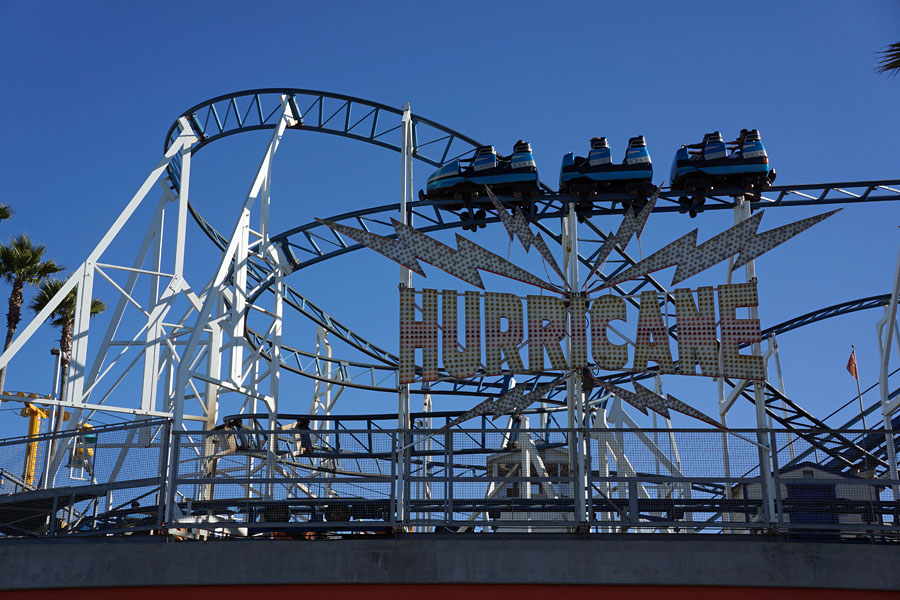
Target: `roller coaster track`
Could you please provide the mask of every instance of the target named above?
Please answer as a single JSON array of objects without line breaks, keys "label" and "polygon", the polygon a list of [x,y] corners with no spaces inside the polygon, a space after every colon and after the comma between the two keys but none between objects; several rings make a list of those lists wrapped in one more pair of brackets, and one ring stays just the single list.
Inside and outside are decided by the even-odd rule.
[{"label": "roller coaster track", "polygon": [[[282,97],[286,96],[294,115],[301,121],[291,129],[330,134],[368,143],[399,152],[402,148],[388,135],[400,129],[403,110],[388,105],[350,96],[313,90],[292,88],[267,88],[239,92],[220,96],[195,105],[183,113],[200,141],[194,145],[193,152],[212,142],[234,134],[250,131],[273,129],[277,126],[282,109]],[[467,154],[480,144],[471,138],[426,118],[412,115],[414,158],[436,167]],[[168,171],[169,186],[176,192],[180,187],[180,161],[175,161]],[[169,147],[179,134],[177,119],[166,134],[165,147]]]},{"label": "roller coaster track", "polygon": [[[900,201],[900,180],[880,181],[833,183],[772,187],[750,205],[754,208],[841,204],[845,205],[870,202]],[[360,249],[362,245],[349,242],[316,220],[286,231],[273,237],[292,261],[294,269],[303,268]],[[452,209],[447,206],[455,201],[441,200],[426,200],[413,203],[410,207],[412,221],[419,230],[426,233],[461,227],[468,224],[483,225],[499,222],[499,217],[489,215],[482,219],[470,220],[467,209]],[[386,237],[396,236],[389,219],[400,212],[398,203],[367,208],[331,217],[327,220],[365,229]],[[533,199],[528,218],[533,222],[565,216],[569,203],[576,200],[569,195],[546,194]],[[596,197],[593,210],[582,213],[585,217],[622,214],[634,197],[619,195],[602,195]],[[704,210],[734,209],[733,195],[744,195],[745,190],[722,190],[708,197]],[[653,213],[681,212],[682,208],[678,201],[682,192],[662,190]],[[593,266],[589,256],[581,258],[583,263]],[[501,200],[511,201],[509,197],[500,196]]]},{"label": "roller coaster track", "polygon": [[[240,92],[211,99],[189,109],[182,115],[201,140],[192,148],[195,152],[210,142],[241,132],[276,128],[283,100],[286,96],[294,114],[302,117],[294,129],[340,136],[400,152],[402,148],[387,135],[399,129],[400,109],[359,98],[325,92],[290,88],[274,88]],[[285,303],[355,348],[377,360],[380,364],[326,358],[298,349],[283,347],[283,366],[290,371],[322,381],[338,382],[303,365],[328,361],[339,366],[340,384],[367,390],[388,391],[396,388],[386,384],[397,365],[397,357],[356,333],[287,285]],[[900,200],[900,180],[773,186],[752,200],[753,209],[769,207],[850,204]],[[280,247],[294,272],[360,249],[362,245],[351,243],[316,220],[273,236],[271,241]],[[414,148],[413,157],[435,167],[471,153],[480,144],[473,139],[424,117],[412,115]],[[500,222],[498,217],[489,215],[476,220],[471,208],[450,208],[448,200],[422,200],[409,204],[410,222],[422,233]],[[399,204],[388,204],[332,216],[329,221],[347,224],[390,238],[396,236],[389,218],[399,213]],[[766,382],[765,396],[768,411],[772,418],[792,429],[825,427],[822,423]],[[543,221],[562,218],[575,198],[554,192],[542,183],[545,193],[532,200],[527,211],[529,220],[556,242],[561,238]],[[831,317],[884,304],[884,297],[873,297],[832,306],[788,321],[766,331],[766,337]],[[579,214],[600,243],[608,237],[588,217],[622,214],[635,198],[629,196],[601,195],[594,198],[591,209]],[[439,382],[428,393],[467,395],[497,394],[503,384],[477,377],[468,380]],[[747,195],[744,189],[727,189],[708,195],[703,210],[734,209],[735,197]],[[653,212],[685,212],[680,191],[662,190]],[[259,283],[253,298],[265,291],[272,282],[271,268],[261,260],[251,265],[251,276]],[[665,288],[648,275],[627,288],[617,287],[619,293],[631,297],[649,286],[670,298]],[[218,233],[192,208],[192,215],[203,230],[221,249],[229,242]],[[168,170],[168,184],[177,191],[180,181],[180,162],[174,161]],[[249,330],[248,341],[265,352],[266,339]],[[165,139],[167,147],[179,134],[178,121],[174,122]],[[752,383],[743,385],[740,395],[753,402]],[[619,248],[624,268],[637,262]],[[637,378],[629,373],[608,378],[615,383]],[[596,251],[578,259],[587,266],[592,266]],[[544,374],[534,374],[531,378],[538,381]]]}]

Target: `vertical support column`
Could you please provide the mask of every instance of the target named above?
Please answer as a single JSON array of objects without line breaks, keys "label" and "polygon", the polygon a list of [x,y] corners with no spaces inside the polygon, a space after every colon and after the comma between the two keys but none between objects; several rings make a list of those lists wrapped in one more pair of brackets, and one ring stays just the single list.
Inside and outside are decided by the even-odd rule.
[{"label": "vertical support column", "polygon": [[[58,435],[48,436],[45,451],[44,466],[41,479],[41,488],[45,488],[54,487],[50,475],[53,452],[58,439]],[[52,380],[52,386],[49,397],[54,400],[58,399],[60,382],[61,360],[61,355],[58,348],[52,348],[51,353],[54,357],[54,370]],[[65,407],[53,405],[51,409],[48,431],[57,434],[61,429],[65,413]]]},{"label": "vertical support column", "polygon": [[[572,472],[578,483],[574,486],[575,516],[576,520],[580,525],[587,522],[588,481],[585,468],[586,450],[584,422],[584,402],[581,370],[574,362],[575,352],[573,347],[574,315],[572,311],[572,302],[569,302],[569,334],[567,338],[567,350],[570,373],[567,380],[567,405],[568,427],[573,438],[570,442],[573,464]],[[579,287],[577,229],[577,218],[574,201],[568,205],[568,213],[563,222],[563,234],[564,262],[567,266],[568,294],[575,294]],[[581,314],[576,318],[582,318]]]},{"label": "vertical support column", "polygon": [[[519,476],[521,480],[519,484],[519,498],[529,500],[532,498],[532,460],[531,451],[533,447],[529,442],[528,444],[530,433],[527,419],[523,419],[521,425],[519,432],[520,439],[519,462]],[[515,520],[531,521],[534,517],[541,518],[542,515],[536,515],[530,511],[525,512],[514,512],[515,516]],[[527,533],[531,533],[535,530],[529,525],[525,530]]]},{"label": "vertical support column", "polygon": [[[221,380],[221,352],[223,337],[222,327],[219,320],[212,320],[209,325],[210,329],[209,342],[207,348],[207,375],[214,380]],[[214,428],[217,422],[219,385],[208,380],[205,386],[206,418],[205,429],[210,430]],[[224,308],[221,297],[217,302],[216,312],[220,314]]]},{"label": "vertical support column", "polygon": [[230,310],[230,361],[229,380],[237,386],[243,386],[243,337],[245,330],[244,313],[247,305],[246,300],[248,255],[250,228],[250,211],[248,207],[243,209],[236,234],[237,240],[234,257],[233,285],[232,289],[234,294]]},{"label": "vertical support column", "polygon": [[272,399],[269,408],[269,415],[267,426],[269,431],[267,449],[267,478],[271,479],[275,477],[275,462],[276,440],[275,430],[277,426],[277,420],[279,409],[281,351],[281,346],[283,326],[283,301],[284,293],[283,272],[278,265],[274,289],[275,296],[274,313],[271,338],[271,354],[268,366],[269,370],[269,394]]},{"label": "vertical support column", "polygon": [[[323,409],[323,414],[326,418],[331,416],[333,392],[333,384],[331,380],[336,370],[331,360],[332,356],[332,348],[327,339],[328,331],[320,327],[323,343],[326,349],[326,375],[329,381],[325,386]],[[332,420],[327,418],[323,421],[321,421],[318,430],[326,432],[325,436],[319,438],[326,440],[328,444],[337,447],[337,431]],[[320,466],[331,467],[325,470],[325,474],[326,480],[333,479],[337,475],[333,472],[337,467],[336,459],[332,458],[321,459]],[[326,496],[330,497],[332,493],[332,487],[330,483],[327,483],[324,488]]]},{"label": "vertical support column", "polygon": [[[69,376],[66,399],[75,404],[80,404],[84,402],[83,393],[86,371],[89,324],[92,299],[95,262],[89,260],[85,262],[79,283],[77,288],[75,317],[73,327],[72,346],[69,369]],[[72,417],[77,421],[80,417],[80,411]]]},{"label": "vertical support column", "polygon": [[[786,395],[783,375],[778,347],[778,343],[775,334],[769,338],[769,342],[776,370],[778,388],[782,395]],[[794,446],[794,438],[793,434],[789,434],[789,452],[791,461],[795,460],[796,456],[796,450]],[[781,403],[783,415],[787,418],[787,404],[783,399]]]},{"label": "vertical support column", "polygon": [[[163,204],[157,212],[151,227],[154,231],[151,250],[151,269],[154,273],[149,276],[148,318],[143,369],[141,404],[141,409],[147,411],[155,409],[158,390],[157,379],[161,349],[161,338],[163,334],[162,321],[163,315],[156,308],[159,301],[160,279],[162,260],[162,242],[164,226],[165,209]],[[189,158],[186,165],[185,176],[189,171]],[[176,250],[176,270],[178,267],[178,254]],[[181,254],[183,260],[183,250]]]},{"label": "vertical support column", "polygon": [[[724,358],[722,346],[719,342],[718,361],[718,370],[720,375],[716,378],[719,403],[720,422],[723,428],[721,436],[723,463],[723,474],[726,480],[725,491],[726,499],[732,499],[732,484],[727,480],[731,477],[729,443],[728,436],[724,428],[727,428],[727,414],[729,407],[726,402],[725,387],[725,378],[721,375],[724,371]],[[733,281],[734,256],[728,258],[728,264],[726,276],[726,284],[730,285]],[[734,211],[734,224],[739,223],[742,219],[742,208],[736,200]]]},{"label": "vertical support column", "polygon": [[[430,459],[433,448],[433,440],[430,434],[426,433],[422,433],[425,437],[423,452],[421,459],[421,474],[424,479],[430,476]],[[423,406],[423,410],[427,416],[420,421],[419,428],[423,429],[427,432],[433,429],[433,422],[430,414],[432,410],[432,397],[430,392],[424,393]],[[430,500],[432,487],[431,482],[423,479],[419,484],[418,489],[418,497],[422,500]],[[432,516],[427,513],[421,513],[420,517],[428,519]],[[425,531],[433,529],[420,527],[417,531]],[[425,384],[424,389],[429,390],[428,384]]]},{"label": "vertical support column", "polygon": [[[174,258],[172,272],[174,277],[160,299],[162,256],[166,197],[171,198],[171,193],[164,187],[164,196],[155,215],[152,230],[151,269],[154,273],[150,278],[148,318],[142,386],[141,409],[147,411],[157,409],[158,382],[157,377],[163,346],[162,338],[164,334],[162,324],[167,308],[160,306],[161,300],[165,301],[178,289],[184,277],[184,268],[191,168],[193,144],[196,140],[193,131],[185,120],[179,119],[183,130],[182,135],[187,138],[180,150],[181,170],[175,238]],[[135,283],[132,277],[128,287],[129,293]],[[121,316],[121,308],[117,308],[117,321]],[[135,266],[144,259],[140,255]],[[111,326],[110,332],[116,331]]]},{"label": "vertical support column", "polygon": [[[754,400],[756,411],[758,448],[762,489],[762,496],[764,503],[764,516],[767,523],[773,524],[776,518],[774,497],[777,492],[774,488],[772,454],[774,449],[769,445],[768,426],[763,381],[754,381]],[[741,210],[741,221],[745,220],[750,217],[750,204],[746,202],[745,197],[741,196],[736,199],[736,204]],[[757,278],[755,267],[755,261],[751,260],[745,267],[745,274],[747,282],[755,282]],[[753,342],[752,347],[752,354],[762,356],[761,346],[760,342]],[[758,306],[750,306],[750,319],[759,320]]]},{"label": "vertical support column", "polygon": [[[894,411],[891,406],[889,395],[888,379],[892,337],[896,328],[896,322],[898,303],[900,299],[900,254],[899,252],[895,269],[891,299],[889,304],[885,308],[885,314],[883,318],[878,324],[878,340],[880,356],[879,385],[883,422],[889,467],[889,475],[892,480],[898,480],[898,470],[896,449],[894,443],[894,435],[891,416]],[[892,489],[894,501],[900,499],[900,486],[893,484]]]},{"label": "vertical support column", "polygon": [[186,144],[181,151],[182,171],[178,199],[178,213],[177,218],[175,246],[174,275],[179,279],[183,278],[183,272],[186,242],[186,233],[188,212],[190,173],[191,168],[192,144]]},{"label": "vertical support column", "polygon": [[[411,449],[407,449],[410,425],[410,405],[409,384],[404,384],[399,386],[398,405],[398,431],[397,474],[400,479],[396,487],[397,493],[396,518],[402,528],[408,517],[408,486],[405,480]],[[403,113],[401,121],[402,130],[401,153],[401,167],[402,189],[400,207],[400,222],[406,225],[411,225],[407,205],[413,198],[412,156],[414,149],[413,133],[410,104],[406,103],[403,107]],[[401,266],[399,286],[404,287],[412,287],[412,275],[409,269]]]},{"label": "vertical support column", "polygon": [[[270,359],[264,367],[268,369],[269,391],[268,395],[271,399],[268,405],[266,456],[266,477],[271,480],[275,477],[276,426],[279,407],[279,399],[282,329],[283,327],[284,263],[280,260],[276,248],[272,246],[270,239],[270,220],[272,173],[272,163],[270,160],[266,166],[266,175],[261,187],[259,228],[261,253],[275,268],[275,279],[273,287],[274,301],[272,314]],[[266,497],[271,497],[274,491],[274,484],[269,482],[266,486]]]}]

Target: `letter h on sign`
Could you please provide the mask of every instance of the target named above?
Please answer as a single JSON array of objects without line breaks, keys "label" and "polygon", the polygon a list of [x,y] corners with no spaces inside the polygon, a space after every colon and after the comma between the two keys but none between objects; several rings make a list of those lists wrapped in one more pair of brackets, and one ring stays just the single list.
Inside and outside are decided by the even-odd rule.
[{"label": "letter h on sign", "polygon": [[415,320],[415,292],[412,288],[400,287],[400,340],[399,381],[401,385],[415,382],[415,350],[421,348],[423,352],[423,381],[432,381],[438,379],[438,326],[437,291],[432,289],[422,289],[422,320]]}]

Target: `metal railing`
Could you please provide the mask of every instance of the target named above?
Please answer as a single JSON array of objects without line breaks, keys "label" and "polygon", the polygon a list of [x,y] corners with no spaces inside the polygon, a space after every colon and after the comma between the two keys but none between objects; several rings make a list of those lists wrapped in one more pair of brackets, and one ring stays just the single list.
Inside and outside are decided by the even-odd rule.
[{"label": "metal railing", "polygon": [[[21,537],[159,532],[195,536],[312,535],[360,531],[398,532],[771,533],[838,539],[865,535],[900,540],[900,481],[887,479],[879,461],[825,451],[840,438],[859,438],[863,432],[821,430],[803,433],[768,430],[759,438],[756,431],[583,429],[581,452],[571,429],[333,430],[298,424],[269,432],[232,425],[209,431],[173,431],[170,421],[159,420],[0,441],[0,537]],[[26,463],[29,453],[40,458],[30,474]]]}]

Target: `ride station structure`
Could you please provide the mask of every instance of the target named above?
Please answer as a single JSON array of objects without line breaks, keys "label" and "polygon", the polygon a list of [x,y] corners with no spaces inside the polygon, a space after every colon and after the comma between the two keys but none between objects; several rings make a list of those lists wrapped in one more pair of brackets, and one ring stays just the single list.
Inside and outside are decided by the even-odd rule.
[{"label": "ride station structure", "polygon": [[[78,287],[69,376],[48,393],[4,391],[0,399],[21,403],[32,421],[28,436],[0,441],[0,547],[35,548],[16,539],[154,539],[171,541],[368,539],[373,543],[490,543],[550,536],[554,545],[613,538],[624,548],[640,539],[722,544],[723,554],[759,539],[853,547],[871,560],[900,542],[900,487],[896,451],[900,399],[889,360],[900,343],[897,319],[900,269],[886,275],[885,293],[808,311],[779,325],[761,325],[755,260],[845,208],[900,200],[900,180],[777,185],[759,130],[744,130],[730,143],[717,131],[677,151],[667,187],[654,186],[652,162],[644,135],[629,139],[622,162],[615,162],[607,138],[592,138],[588,156],[563,156],[557,192],[541,181],[530,143],[519,140],[509,156],[412,111],[339,94],[290,88],[238,92],[197,104],[178,117],[165,136],[164,154],[103,237],[54,298],[0,355],[0,367],[10,368],[65,296]],[[337,215],[319,215],[281,232],[272,220],[273,157],[289,131],[332,134],[400,153],[401,201]],[[776,337],[809,324],[869,309],[879,342],[880,378],[862,411],[837,425],[793,401],[785,389]],[[357,315],[334,315],[295,287],[296,274],[349,254],[376,251],[401,265],[397,305],[399,340],[371,340],[352,328]],[[272,133],[232,228],[220,232],[191,204],[192,162],[197,150],[226,137],[262,129]],[[694,217],[730,210],[735,224],[702,243],[696,229],[640,259],[626,250],[654,214],[681,213]],[[716,383],[715,411],[665,390],[667,377],[711,377]],[[762,211],[794,206],[823,207],[810,217],[765,230]],[[213,270],[198,278],[187,266],[193,244],[211,244],[220,257]],[[754,584],[753,568],[728,583],[713,574],[690,585],[801,585],[784,573]],[[413,280],[427,269],[442,270],[466,289],[428,289]],[[727,282],[692,288],[686,280],[722,262],[729,264]],[[339,411],[344,392],[372,397],[373,412]],[[483,271],[532,287],[527,294],[488,288]],[[91,324],[90,302],[101,295],[110,307],[105,330]],[[485,247],[489,239],[521,243],[522,259],[501,255]],[[738,403],[751,405],[754,423],[730,428],[727,417]],[[151,214],[139,244],[123,233],[141,209]],[[292,338],[285,317],[313,323],[314,339]],[[606,583],[689,585],[645,574]],[[435,169],[420,192],[412,182],[415,160]],[[291,382],[313,380],[313,395],[299,404]],[[674,428],[671,410],[695,419],[693,428]],[[843,587],[832,574],[818,574],[817,587]],[[442,232],[461,229],[455,248],[437,239]],[[653,273],[675,266],[669,286]],[[110,426],[90,422],[101,414],[118,421]],[[133,257],[109,249],[132,243]],[[502,583],[537,583],[527,574]],[[382,583],[361,574],[356,583]]]}]

